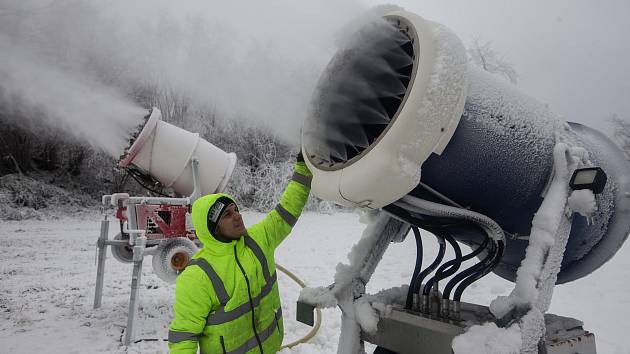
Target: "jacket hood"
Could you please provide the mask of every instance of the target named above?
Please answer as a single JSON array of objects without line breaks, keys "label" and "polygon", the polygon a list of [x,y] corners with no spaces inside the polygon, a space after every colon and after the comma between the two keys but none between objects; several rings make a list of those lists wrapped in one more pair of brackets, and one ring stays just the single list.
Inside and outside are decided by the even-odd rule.
[{"label": "jacket hood", "polygon": [[207,219],[209,210],[219,198],[224,197],[228,198],[231,201],[236,204],[234,198],[227,194],[221,193],[216,193],[203,196],[194,202],[192,208],[192,221],[195,228],[196,235],[203,244],[205,249],[214,250],[218,250],[224,247],[232,245],[236,240],[229,243],[225,243],[218,240],[215,237],[208,228],[208,221]]}]

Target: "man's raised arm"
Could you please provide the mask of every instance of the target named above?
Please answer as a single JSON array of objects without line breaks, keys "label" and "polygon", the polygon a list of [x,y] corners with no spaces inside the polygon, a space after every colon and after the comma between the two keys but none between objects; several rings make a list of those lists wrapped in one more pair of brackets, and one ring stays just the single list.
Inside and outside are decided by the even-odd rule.
[{"label": "man's raised arm", "polygon": [[265,240],[255,240],[258,242],[263,242],[268,245],[271,249],[275,249],[291,231],[308,200],[310,189],[312,174],[305,163],[301,153],[299,153],[294,166],[294,172],[277,205],[262,221],[252,226],[250,229],[263,228],[265,232],[252,232],[252,234],[265,235]]}]

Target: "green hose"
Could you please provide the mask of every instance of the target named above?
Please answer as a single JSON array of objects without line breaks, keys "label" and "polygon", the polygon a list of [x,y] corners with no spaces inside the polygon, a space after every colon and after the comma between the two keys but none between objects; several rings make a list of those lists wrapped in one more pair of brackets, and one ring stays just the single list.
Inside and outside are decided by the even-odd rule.
[{"label": "green hose", "polygon": [[[306,334],[303,338],[282,346],[280,349],[288,348],[292,348],[302,343],[305,343],[313,337],[314,337],[321,325],[321,310],[318,308],[316,308],[316,320],[314,325],[310,332]],[[276,263],[276,268],[288,276],[294,281],[302,288],[306,286],[302,280],[301,280],[295,275],[279,264]]]}]

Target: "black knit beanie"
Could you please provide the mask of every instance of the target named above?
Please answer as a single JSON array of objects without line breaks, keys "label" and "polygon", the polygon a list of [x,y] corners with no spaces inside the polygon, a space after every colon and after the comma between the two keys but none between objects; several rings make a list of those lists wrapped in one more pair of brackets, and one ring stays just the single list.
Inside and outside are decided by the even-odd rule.
[{"label": "black knit beanie", "polygon": [[217,236],[216,234],[216,230],[218,226],[218,222],[225,211],[230,204],[235,204],[233,200],[224,196],[220,196],[209,209],[207,217],[207,225],[208,229],[213,236]]}]

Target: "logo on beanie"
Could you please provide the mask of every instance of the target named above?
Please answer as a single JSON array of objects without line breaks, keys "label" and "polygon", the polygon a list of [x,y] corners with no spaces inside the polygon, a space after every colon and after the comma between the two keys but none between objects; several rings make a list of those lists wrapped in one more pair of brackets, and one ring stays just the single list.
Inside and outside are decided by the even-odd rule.
[{"label": "logo on beanie", "polygon": [[221,212],[225,206],[225,204],[219,201],[217,201],[210,209],[208,213],[208,218],[211,222],[216,223],[221,214]]}]

